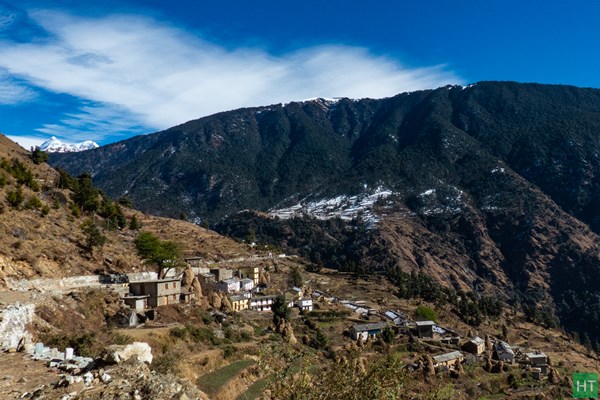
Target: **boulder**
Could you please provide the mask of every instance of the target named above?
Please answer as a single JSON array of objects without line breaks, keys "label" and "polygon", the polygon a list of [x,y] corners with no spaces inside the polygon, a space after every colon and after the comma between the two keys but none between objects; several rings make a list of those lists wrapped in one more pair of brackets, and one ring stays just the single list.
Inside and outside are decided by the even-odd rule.
[{"label": "boulder", "polygon": [[108,346],[105,350],[102,358],[106,363],[119,364],[130,359],[135,358],[140,362],[150,364],[152,363],[153,357],[151,352],[151,348],[146,342],[135,342],[128,345],[114,345]]}]

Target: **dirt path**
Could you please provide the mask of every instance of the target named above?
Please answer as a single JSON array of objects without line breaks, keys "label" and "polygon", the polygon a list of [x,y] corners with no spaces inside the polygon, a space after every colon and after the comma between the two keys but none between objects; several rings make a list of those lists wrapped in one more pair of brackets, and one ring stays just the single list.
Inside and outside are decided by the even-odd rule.
[{"label": "dirt path", "polygon": [[44,362],[36,361],[21,353],[0,353],[0,399],[16,399],[26,392],[32,392],[43,385],[49,385],[59,380],[59,371],[48,368]]}]

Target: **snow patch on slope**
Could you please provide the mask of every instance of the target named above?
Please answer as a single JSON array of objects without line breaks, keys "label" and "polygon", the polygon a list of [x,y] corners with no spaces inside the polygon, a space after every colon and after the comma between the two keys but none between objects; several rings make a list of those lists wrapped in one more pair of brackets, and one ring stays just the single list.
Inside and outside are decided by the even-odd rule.
[{"label": "snow patch on slope", "polygon": [[341,195],[336,197],[310,201],[306,199],[295,205],[285,208],[270,210],[268,214],[272,217],[278,217],[282,219],[288,219],[301,216],[310,216],[322,220],[334,218],[339,218],[343,220],[352,220],[360,215],[369,227],[379,223],[379,217],[374,213],[373,206],[376,200],[385,199],[394,193],[390,190],[379,187],[370,192],[366,192],[353,196]]}]

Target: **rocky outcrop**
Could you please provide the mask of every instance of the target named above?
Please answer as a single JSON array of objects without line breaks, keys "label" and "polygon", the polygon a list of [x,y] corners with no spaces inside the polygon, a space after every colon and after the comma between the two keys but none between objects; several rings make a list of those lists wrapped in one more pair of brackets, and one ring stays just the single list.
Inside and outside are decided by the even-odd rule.
[{"label": "rocky outcrop", "polygon": [[141,342],[135,342],[128,345],[112,345],[107,347],[103,355],[102,360],[110,364],[119,364],[130,359],[136,359],[140,362],[144,363],[151,364],[153,359],[151,348],[147,343]]},{"label": "rocky outcrop", "polygon": [[10,305],[0,313],[0,348],[8,350],[12,349],[16,350],[20,343],[31,343],[31,336],[27,329],[27,325],[33,321],[35,305],[31,304],[22,304],[16,303]]}]

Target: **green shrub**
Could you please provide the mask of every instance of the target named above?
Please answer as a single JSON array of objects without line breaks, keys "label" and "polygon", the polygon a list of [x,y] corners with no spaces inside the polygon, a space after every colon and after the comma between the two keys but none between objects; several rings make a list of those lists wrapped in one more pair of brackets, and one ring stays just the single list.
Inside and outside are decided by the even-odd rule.
[{"label": "green shrub", "polygon": [[76,204],[72,204],[71,207],[71,213],[75,218],[79,218],[81,217],[81,213],[80,209]]},{"label": "green shrub", "polygon": [[34,163],[34,164],[38,165],[42,163],[47,162],[48,158],[48,154],[40,149],[37,145],[32,151],[30,157]]},{"label": "green shrub", "polygon": [[24,198],[24,196],[22,190],[20,186],[18,186],[17,189],[9,191],[6,196],[7,201],[11,207],[16,208],[18,208],[21,203],[23,202]]},{"label": "green shrub", "polygon": [[434,310],[426,306],[422,305],[419,305],[415,311],[415,317],[419,320],[427,320],[434,321],[434,323],[437,319],[437,316]]},{"label": "green shrub", "polygon": [[28,200],[25,205],[25,208],[30,210],[34,210],[40,209],[43,205],[41,201],[37,196],[33,195]]}]

